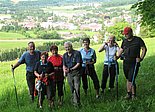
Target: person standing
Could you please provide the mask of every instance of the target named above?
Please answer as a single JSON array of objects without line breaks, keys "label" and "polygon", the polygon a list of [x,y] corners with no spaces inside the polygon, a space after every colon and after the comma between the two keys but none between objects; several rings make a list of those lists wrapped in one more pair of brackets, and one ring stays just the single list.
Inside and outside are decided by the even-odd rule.
[{"label": "person standing", "polygon": [[135,80],[139,70],[140,64],[140,62],[142,62],[146,54],[147,50],[146,46],[144,42],[140,37],[134,36],[133,35],[133,31],[131,27],[125,27],[123,33],[125,35],[126,39],[123,40],[121,47],[118,53],[118,58],[120,57],[123,52],[124,57],[123,64],[123,69],[127,82],[127,96],[126,94],[125,99],[134,99],[136,96],[136,85]]},{"label": "person standing", "polygon": [[52,75],[51,79],[52,79],[54,92],[53,95],[54,98],[56,94],[56,85],[57,87],[59,100],[58,101],[58,105],[61,106],[63,102],[62,103],[63,91],[64,78],[63,71],[63,59],[61,55],[59,54],[58,53],[58,47],[55,45],[54,45],[50,47],[50,50],[52,54],[53,55],[49,56],[48,61],[49,61],[53,64],[54,68],[54,75]]},{"label": "person standing", "polygon": [[51,90],[52,86],[52,81],[50,77],[53,76],[54,72],[54,68],[51,62],[47,61],[48,57],[48,52],[45,51],[41,53],[41,60],[37,62],[34,69],[34,73],[37,78],[37,79],[36,83],[37,82],[35,87],[36,87],[37,92],[38,90],[38,102],[41,109],[43,105],[43,100],[45,99],[45,95],[47,94],[47,98],[49,102],[49,107],[52,108],[54,104],[54,99],[52,99],[52,95],[53,91]]},{"label": "person standing", "polygon": [[78,106],[79,106],[80,102],[80,72],[82,60],[81,55],[79,51],[73,49],[72,44],[72,43],[68,41],[69,42],[65,42],[64,45],[64,47],[66,51],[66,53],[64,53],[63,58],[63,69],[65,74],[66,74],[68,82],[69,83],[72,95],[72,97],[73,105]]},{"label": "person standing", "polygon": [[99,87],[100,89],[98,77],[96,73],[94,65],[96,62],[96,54],[94,49],[90,48],[90,39],[88,38],[84,38],[83,41],[84,48],[82,48],[81,47],[80,52],[82,56],[82,76],[83,88],[86,95],[87,93],[88,85],[88,81],[87,76],[90,76],[93,81],[95,90],[96,90],[96,98],[99,98]]},{"label": "person standing", "polygon": [[16,64],[15,65],[14,64],[12,68],[13,70],[20,65],[25,63],[26,65],[26,77],[27,83],[29,90],[30,96],[33,103],[34,100],[34,94],[35,82],[35,78],[36,78],[34,74],[34,69],[36,62],[38,62],[40,59],[40,51],[36,50],[35,49],[35,43],[33,42],[29,42],[28,45],[28,51],[24,52]]},{"label": "person standing", "polygon": [[102,75],[102,81],[101,86],[102,90],[101,93],[104,93],[104,89],[105,90],[108,77],[110,77],[109,83],[109,87],[108,89],[109,91],[114,88],[114,85],[116,73],[116,70],[117,72],[115,64],[117,64],[117,68],[118,70],[118,64],[115,60],[115,58],[116,54],[119,49],[119,47],[117,43],[115,41],[115,36],[109,36],[108,41],[109,42],[106,42],[100,47],[98,51],[101,52],[105,50],[105,56],[104,63],[104,67]]}]

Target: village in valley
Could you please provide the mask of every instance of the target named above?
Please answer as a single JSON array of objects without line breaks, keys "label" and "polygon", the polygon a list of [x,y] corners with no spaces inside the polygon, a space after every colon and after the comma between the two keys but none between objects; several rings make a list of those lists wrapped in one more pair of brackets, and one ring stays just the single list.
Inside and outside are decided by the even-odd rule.
[{"label": "village in valley", "polygon": [[[56,31],[59,35],[60,36],[55,38],[60,38],[67,39],[79,37],[84,34],[88,35],[96,42],[98,42],[100,38],[107,37],[105,36],[110,33],[107,30],[107,29],[114,26],[118,23],[121,22],[125,22],[131,25],[135,26],[136,29],[139,25],[138,22],[138,17],[134,16],[133,15],[132,11],[130,10],[131,4],[128,4],[124,6],[116,7],[104,7],[101,2],[83,3],[68,4],[56,6],[42,6],[40,5],[35,9],[32,7],[25,8],[27,7],[22,6],[19,1],[12,1],[12,5],[7,7],[7,6],[3,8],[5,10],[0,11],[1,14],[0,19],[0,30],[3,31],[9,32],[11,31],[20,33],[29,38],[39,38],[41,34],[40,34],[38,30],[42,30],[43,32],[50,33],[50,31]],[[20,8],[16,9],[15,10],[14,6],[20,4],[19,6],[24,7],[21,11]],[[3,6],[3,4],[0,4],[1,5]],[[102,10],[99,9],[104,9]]]}]

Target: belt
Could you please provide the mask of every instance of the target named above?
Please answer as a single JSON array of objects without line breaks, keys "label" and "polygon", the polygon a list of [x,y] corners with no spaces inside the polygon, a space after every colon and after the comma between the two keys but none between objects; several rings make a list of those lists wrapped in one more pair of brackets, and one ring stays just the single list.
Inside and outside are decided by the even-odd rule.
[{"label": "belt", "polygon": [[62,70],[62,67],[54,67],[55,70]]},{"label": "belt", "polygon": [[109,61],[104,61],[105,66],[106,65],[111,65],[116,63],[113,61],[111,61],[107,62]]}]

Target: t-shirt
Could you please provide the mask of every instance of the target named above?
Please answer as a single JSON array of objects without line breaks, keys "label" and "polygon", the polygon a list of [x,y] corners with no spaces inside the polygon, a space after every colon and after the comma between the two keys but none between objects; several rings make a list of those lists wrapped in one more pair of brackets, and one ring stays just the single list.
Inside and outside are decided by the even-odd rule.
[{"label": "t-shirt", "polygon": [[36,62],[38,62],[40,59],[40,53],[41,55],[40,51],[36,50],[35,50],[33,55],[30,55],[29,51],[24,52],[18,61],[20,64],[24,64],[25,62],[26,66],[26,71],[31,72],[35,71],[34,70],[34,66],[35,68]]},{"label": "t-shirt", "polygon": [[51,56],[47,59],[54,65],[52,66],[58,67],[62,67],[63,63],[63,59],[61,55],[59,55],[53,56],[55,55]]},{"label": "t-shirt", "polygon": [[54,68],[54,72],[55,74],[50,77],[54,80],[57,80],[58,81],[63,79],[64,78],[63,73],[63,60],[62,56],[58,54],[58,55],[55,56],[53,55],[48,58],[48,62],[49,61],[53,64]]},{"label": "t-shirt", "polygon": [[117,46],[113,46],[111,47],[107,45],[104,46],[105,51],[105,55],[104,62],[109,62],[107,61],[112,62],[114,61],[114,57],[116,53],[119,49],[119,47]]},{"label": "t-shirt", "polygon": [[129,41],[126,39],[123,40],[121,47],[124,51],[123,53],[125,58],[126,59],[134,59],[138,57],[140,57],[140,51],[141,47],[146,47],[144,41],[139,37],[134,36],[134,38],[130,41]]},{"label": "t-shirt", "polygon": [[80,51],[82,58],[82,67],[86,67],[86,62],[90,62],[95,60],[96,62],[96,55],[95,50],[91,48],[87,51],[83,48],[81,48]]}]

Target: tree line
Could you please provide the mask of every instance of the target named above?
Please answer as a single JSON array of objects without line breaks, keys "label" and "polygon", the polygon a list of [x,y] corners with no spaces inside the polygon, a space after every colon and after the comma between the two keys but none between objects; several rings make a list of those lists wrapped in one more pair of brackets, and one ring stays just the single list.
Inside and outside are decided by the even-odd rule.
[{"label": "tree line", "polygon": [[[42,44],[44,45],[36,46],[36,50],[37,49],[41,51],[49,51],[49,49],[51,45],[55,45],[59,46],[59,50],[65,49],[63,47],[63,46],[66,41],[70,41],[72,42],[74,47],[77,48],[77,47],[81,47],[82,43],[82,39],[89,36],[86,35],[83,35],[83,36],[76,38],[69,39],[61,41],[50,42],[46,42]],[[5,50],[0,50],[0,60],[1,62],[5,61],[9,61],[14,60],[20,57],[27,49],[28,48],[24,47],[22,48],[18,48],[10,49],[3,51]]]}]

